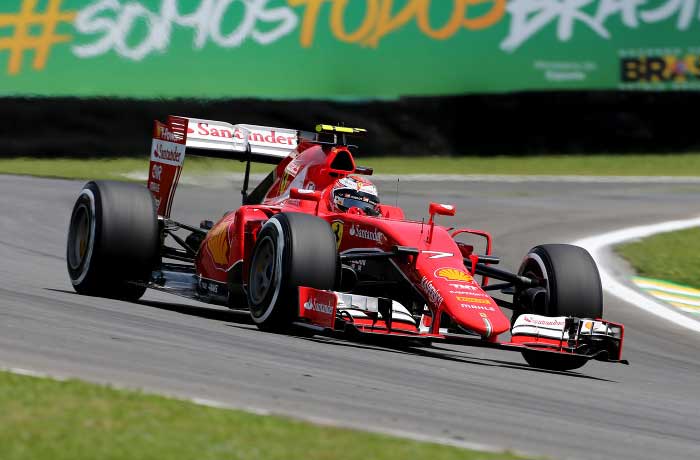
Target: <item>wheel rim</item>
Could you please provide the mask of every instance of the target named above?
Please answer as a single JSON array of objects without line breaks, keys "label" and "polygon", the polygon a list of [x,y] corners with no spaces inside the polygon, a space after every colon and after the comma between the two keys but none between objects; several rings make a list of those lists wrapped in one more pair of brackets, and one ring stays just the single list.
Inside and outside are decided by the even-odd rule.
[{"label": "wheel rim", "polygon": [[71,269],[76,270],[82,266],[89,251],[90,238],[92,230],[90,212],[87,206],[83,203],[78,206],[76,210],[70,226],[70,230],[68,248],[68,262]]},{"label": "wheel rim", "polygon": [[546,314],[550,300],[549,277],[543,261],[540,256],[534,253],[529,253],[522,265],[519,274],[528,278],[535,279],[540,287],[544,287],[546,291],[545,300],[544,311],[538,311],[533,313],[542,314]]},{"label": "wheel rim", "polygon": [[266,236],[259,244],[251,264],[250,278],[248,288],[251,301],[255,305],[260,305],[274,288],[275,279],[276,260],[275,247],[272,238]]}]

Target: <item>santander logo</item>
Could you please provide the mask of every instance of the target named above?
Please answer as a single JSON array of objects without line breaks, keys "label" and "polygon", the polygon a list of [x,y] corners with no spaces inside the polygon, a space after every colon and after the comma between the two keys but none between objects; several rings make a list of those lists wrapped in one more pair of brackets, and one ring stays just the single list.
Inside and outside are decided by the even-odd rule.
[{"label": "santander logo", "polygon": [[524,322],[531,323],[542,326],[548,326],[563,327],[565,326],[565,322],[556,318],[547,319],[539,318],[534,318],[529,315],[524,315],[523,318]]},{"label": "santander logo", "polygon": [[428,299],[435,307],[439,307],[443,303],[443,298],[439,291],[434,286],[432,282],[427,277],[423,276],[420,282],[420,286],[428,297]]},{"label": "santander logo", "polygon": [[368,240],[374,241],[380,243],[384,240],[385,236],[382,232],[376,229],[367,229],[363,228],[356,224],[352,224],[352,225],[349,231],[349,235],[355,237]]},{"label": "santander logo", "polygon": [[179,164],[182,153],[176,149],[168,149],[164,144],[158,143],[154,152],[154,158],[167,161],[178,162]]},{"label": "santander logo", "polygon": [[[187,129],[188,134],[195,138],[237,139],[241,141],[245,139],[244,133],[237,129],[232,130],[224,126],[211,126],[205,122],[197,122],[195,130],[190,123]],[[251,142],[287,145],[292,146],[296,146],[296,137],[285,135],[279,135],[273,130],[268,131],[251,131],[247,140]]]},{"label": "santander logo", "polygon": [[324,304],[320,302],[315,301],[315,300],[311,298],[306,302],[304,304],[304,309],[309,310],[315,311],[321,313],[329,315],[333,314],[333,305]]}]

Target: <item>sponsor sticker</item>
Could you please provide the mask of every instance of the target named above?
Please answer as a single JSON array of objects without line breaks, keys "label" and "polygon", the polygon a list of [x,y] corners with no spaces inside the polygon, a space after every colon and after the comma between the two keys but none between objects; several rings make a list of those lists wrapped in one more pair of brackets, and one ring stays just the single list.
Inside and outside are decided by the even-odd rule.
[{"label": "sponsor sticker", "polygon": [[460,295],[470,296],[487,297],[488,295],[482,292],[479,292],[475,290],[473,291],[454,291],[453,290],[449,291],[451,294]]},{"label": "sponsor sticker", "polygon": [[285,172],[293,176],[296,176],[301,168],[301,162],[296,160],[292,160],[285,168]]},{"label": "sponsor sticker", "polygon": [[215,295],[219,295],[219,288],[218,283],[201,278],[199,280],[199,285],[200,289],[210,294]]},{"label": "sponsor sticker", "polygon": [[333,329],[337,305],[337,298],[335,294],[327,291],[322,291],[310,288],[299,287],[299,316],[308,319],[312,324]]},{"label": "sponsor sticker", "polygon": [[184,144],[182,136],[171,131],[166,124],[156,121],[155,126],[155,135],[154,137],[160,140],[176,143]]},{"label": "sponsor sticker", "polygon": [[325,304],[313,298],[309,298],[304,304],[304,310],[310,310],[321,313],[329,315],[333,313],[333,306],[329,304]]},{"label": "sponsor sticker", "polygon": [[461,304],[460,307],[467,309],[477,310],[488,311],[495,311],[495,308],[491,306],[479,305],[465,304]]},{"label": "sponsor sticker", "polygon": [[185,133],[178,130],[179,123],[185,120],[174,117],[170,121],[176,124],[172,126],[158,121],[154,121],[153,137],[152,141],[147,186],[153,196],[157,206],[158,215],[169,217],[174,193],[185,158],[185,148],[186,138]]},{"label": "sponsor sticker", "polygon": [[467,273],[459,269],[449,267],[444,268],[440,268],[435,271],[435,276],[436,276],[449,281],[458,281],[469,282],[473,281],[473,277]]},{"label": "sponsor sticker", "polygon": [[376,229],[370,229],[364,228],[357,224],[352,224],[349,230],[349,235],[353,237],[381,243],[385,238],[384,234],[380,231]]},{"label": "sponsor sticker", "polygon": [[471,303],[476,304],[480,304],[491,305],[491,300],[486,298],[470,297],[457,296],[456,298],[458,301]]},{"label": "sponsor sticker", "polygon": [[153,149],[151,157],[151,160],[161,163],[174,166],[180,166],[184,163],[185,153],[185,146],[182,144],[157,139],[153,139]]},{"label": "sponsor sticker", "polygon": [[160,181],[161,179],[163,168],[162,166],[156,163],[154,163],[151,172],[151,178],[156,181]]},{"label": "sponsor sticker", "polygon": [[223,266],[227,266],[228,264],[229,249],[228,232],[228,222],[223,222],[210,231],[210,236],[207,240],[206,246],[216,265]]},{"label": "sponsor sticker", "polygon": [[450,286],[457,289],[463,289],[475,291],[479,289],[475,286],[470,284],[467,284],[449,283],[449,287]]},{"label": "sponsor sticker", "polygon": [[[246,133],[236,128],[221,124],[213,125],[207,122],[189,122],[187,131],[190,138],[197,139],[209,139],[213,140],[226,139],[234,139],[244,141]],[[284,133],[281,135],[274,129],[269,130],[263,129],[251,129],[247,136],[250,143],[290,146],[291,149],[297,146],[296,137]]]},{"label": "sponsor sticker", "polygon": [[366,266],[367,261],[365,260],[355,260],[349,262],[350,267],[357,272],[360,272],[364,270]]},{"label": "sponsor sticker", "polygon": [[420,286],[421,288],[428,298],[429,302],[435,306],[435,307],[439,307],[443,302],[443,298],[439,292],[434,286],[432,282],[427,277],[423,276],[420,282]]},{"label": "sponsor sticker", "polygon": [[524,322],[534,324],[540,326],[546,326],[562,328],[565,326],[565,322],[563,319],[555,318],[538,317],[534,317],[530,315],[522,315],[522,319]]}]

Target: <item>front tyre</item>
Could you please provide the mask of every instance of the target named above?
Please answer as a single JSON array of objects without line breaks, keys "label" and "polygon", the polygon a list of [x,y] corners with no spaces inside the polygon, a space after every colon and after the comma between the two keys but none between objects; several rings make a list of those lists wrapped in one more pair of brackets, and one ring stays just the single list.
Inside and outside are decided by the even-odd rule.
[{"label": "front tyre", "polygon": [[155,204],[151,194],[145,187],[134,184],[104,181],[87,183],[81,191],[74,206],[69,226],[66,257],[69,276],[75,291],[80,294],[136,301],[142,296],[158,257],[159,241],[159,231]]},{"label": "front tyre", "polygon": [[315,216],[298,213],[280,213],[269,219],[259,232],[253,251],[248,276],[247,297],[252,319],[260,329],[270,331],[285,331],[297,316],[298,300],[298,287],[302,286],[320,289],[331,289],[335,286],[338,269],[338,260],[335,237],[328,223]]},{"label": "front tyre", "polygon": [[[538,280],[545,291],[539,301],[530,303],[529,312],[539,315],[554,317],[563,316],[570,316],[582,318],[601,318],[603,314],[602,287],[598,270],[594,260],[586,250],[580,247],[566,244],[547,244],[534,247],[528,253],[521,264],[518,274]],[[588,360],[584,358],[574,357],[524,350],[522,353],[525,360],[533,367],[562,371],[576,369],[585,365]],[[522,305],[524,292],[517,291],[515,295],[515,305]]]}]

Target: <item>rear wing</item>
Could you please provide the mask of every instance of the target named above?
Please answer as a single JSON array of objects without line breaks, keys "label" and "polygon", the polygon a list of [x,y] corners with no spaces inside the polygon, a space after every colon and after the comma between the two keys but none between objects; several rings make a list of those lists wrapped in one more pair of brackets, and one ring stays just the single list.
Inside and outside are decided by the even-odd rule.
[{"label": "rear wing", "polygon": [[209,156],[247,161],[249,153],[253,162],[276,164],[286,157],[297,147],[299,140],[299,132],[296,130],[245,124],[232,124],[224,122],[192,118],[188,118],[186,146],[193,155]]},{"label": "rear wing", "polygon": [[299,142],[300,134],[297,130],[242,124],[232,124],[224,122],[184,117],[170,116],[167,123],[155,121],[152,142],[148,181],[148,188],[154,196],[158,215],[169,219],[174,195],[185,159],[186,152],[192,155],[232,159],[247,162],[244,189],[247,189],[250,162],[277,164],[295,150]]}]

